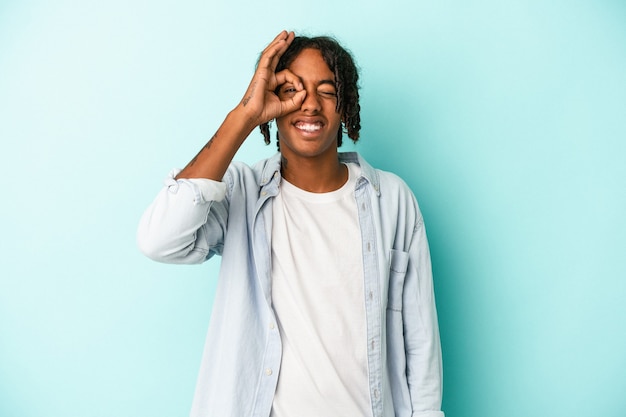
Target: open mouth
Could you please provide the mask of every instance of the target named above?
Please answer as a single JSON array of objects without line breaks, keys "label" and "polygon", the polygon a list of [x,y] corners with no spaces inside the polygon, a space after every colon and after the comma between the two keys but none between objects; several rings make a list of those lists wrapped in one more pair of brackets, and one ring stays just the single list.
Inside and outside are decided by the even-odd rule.
[{"label": "open mouth", "polygon": [[315,123],[307,122],[296,122],[294,125],[296,128],[304,132],[309,133],[314,133],[320,131],[324,125],[320,122],[313,122]]}]

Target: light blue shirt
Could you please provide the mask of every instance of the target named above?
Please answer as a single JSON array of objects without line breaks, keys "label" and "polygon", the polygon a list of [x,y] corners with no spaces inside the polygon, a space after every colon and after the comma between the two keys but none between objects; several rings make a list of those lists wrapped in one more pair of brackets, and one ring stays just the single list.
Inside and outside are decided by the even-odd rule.
[{"label": "light blue shirt", "polygon": [[[157,261],[171,263],[201,263],[216,254],[222,256],[220,275],[191,413],[192,417],[232,416],[269,417],[281,365],[281,340],[271,300],[271,253],[272,201],[279,191],[280,177],[280,153],[251,167],[233,162],[221,182],[204,179],[175,180],[173,174],[168,178],[164,187],[142,217],[138,232],[138,244],[143,253]],[[362,242],[367,333],[367,358],[370,399],[373,417],[441,417],[442,379],[441,352],[429,251],[422,215],[413,194],[404,182],[393,174],[374,169],[356,153],[340,153],[340,161],[358,163],[362,169],[354,190],[358,211]]]}]

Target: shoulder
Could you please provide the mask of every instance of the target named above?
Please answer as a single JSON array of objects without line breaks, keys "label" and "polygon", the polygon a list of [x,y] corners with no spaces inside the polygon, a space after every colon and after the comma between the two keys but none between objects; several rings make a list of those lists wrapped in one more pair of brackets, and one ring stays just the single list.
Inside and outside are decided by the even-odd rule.
[{"label": "shoulder", "polygon": [[421,213],[418,202],[412,190],[403,179],[394,173],[377,169],[380,180],[380,198],[384,200],[397,202],[399,206],[403,207],[410,212],[414,213],[416,219],[421,219]]},{"label": "shoulder", "polygon": [[404,179],[403,179],[395,173],[372,167],[359,155],[359,163],[362,169],[362,173],[376,190],[378,194],[378,198],[382,208],[406,219],[419,223],[422,221],[422,216],[418,202],[413,192]]},{"label": "shoulder", "polygon": [[415,197],[411,189],[403,179],[395,173],[372,167],[361,155],[355,154],[357,159],[354,161],[360,165],[362,174],[372,185],[376,189],[380,192],[381,197],[399,199],[410,201],[415,200]]},{"label": "shoulder", "polygon": [[392,172],[386,171],[379,169],[375,169],[376,173],[377,172],[380,183],[381,192],[385,191],[389,194],[392,194],[407,198],[410,197],[414,198],[414,195],[412,191],[405,181],[399,176]]}]

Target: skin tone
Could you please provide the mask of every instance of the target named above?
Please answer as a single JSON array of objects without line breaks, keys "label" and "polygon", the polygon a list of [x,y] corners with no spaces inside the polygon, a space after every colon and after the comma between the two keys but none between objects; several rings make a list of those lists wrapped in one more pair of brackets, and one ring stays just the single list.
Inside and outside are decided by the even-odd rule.
[{"label": "skin tone", "polygon": [[[305,48],[284,71],[275,72],[279,59],[294,39],[294,33],[282,31],[263,51],[256,71],[241,102],[229,114],[211,139],[179,174],[176,178],[205,178],[220,181],[238,149],[251,132],[260,124],[275,119],[279,133],[282,158],[281,170],[284,178],[298,187],[311,192],[326,192],[338,189],[346,182],[348,174],[346,167],[338,161],[337,136],[342,117],[336,110],[336,93],[334,75],[324,61],[319,51]],[[276,87],[280,87],[276,95]]]},{"label": "skin tone", "polygon": [[[293,61],[288,68],[303,84],[306,95],[299,109],[282,117],[277,118],[276,123],[279,133],[281,153],[283,158],[282,173],[285,179],[300,188],[314,192],[325,192],[339,188],[347,179],[347,168],[338,161],[337,134],[341,124],[341,115],[336,111],[337,99],[334,75],[325,62],[319,50],[313,49],[304,49]],[[279,98],[286,99],[296,93],[296,89],[289,82],[279,88]]]}]

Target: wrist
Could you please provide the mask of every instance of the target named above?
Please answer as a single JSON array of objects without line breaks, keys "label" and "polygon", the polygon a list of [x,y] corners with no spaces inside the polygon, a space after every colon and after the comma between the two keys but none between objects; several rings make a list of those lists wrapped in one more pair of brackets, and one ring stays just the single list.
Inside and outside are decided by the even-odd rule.
[{"label": "wrist", "polygon": [[251,133],[254,129],[262,123],[255,114],[248,109],[242,104],[240,103],[228,114],[227,119],[229,119],[234,123],[240,126],[243,131],[247,134]]}]

